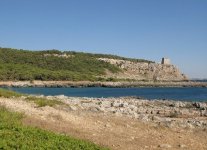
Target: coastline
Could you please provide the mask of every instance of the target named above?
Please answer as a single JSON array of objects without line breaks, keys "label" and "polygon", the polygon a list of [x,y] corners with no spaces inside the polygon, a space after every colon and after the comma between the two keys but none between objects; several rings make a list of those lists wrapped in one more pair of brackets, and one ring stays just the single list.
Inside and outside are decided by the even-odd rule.
[{"label": "coastline", "polygon": [[207,129],[207,102],[186,101],[172,100],[159,100],[155,99],[151,100],[137,97],[118,97],[102,98],[80,97],[72,97],[63,95],[51,96],[46,96],[42,95],[38,96],[34,95],[35,97],[40,98],[45,98],[51,100],[57,100],[69,105],[69,109],[73,111],[85,111],[89,112],[98,113],[111,114],[117,116],[123,116],[139,120],[143,122],[149,122],[169,127],[194,128],[203,128]]},{"label": "coastline", "polygon": [[40,81],[37,80],[33,81],[0,81],[0,87],[104,87],[119,88],[138,87],[207,87],[207,82],[203,82],[187,81],[163,81],[156,82],[150,81],[144,82],[146,81],[141,81],[129,82],[125,81],[115,82],[102,82],[98,81],[94,82],[88,81]]},{"label": "coastline", "polygon": [[97,113],[111,114],[117,116],[123,116],[139,120],[145,122],[161,123],[165,126],[171,127],[175,126],[184,128],[188,127],[192,128],[201,127],[207,129],[207,101],[187,101],[176,99],[178,100],[166,99],[149,99],[140,97],[132,96],[110,97],[105,98],[87,97],[75,97],[63,95],[53,95],[55,96],[47,95],[49,96],[32,94],[27,95],[23,95],[19,98],[24,101],[29,97],[46,100],[47,101],[58,101],[62,103],[67,105],[69,110],[76,111],[84,111],[88,112]]},{"label": "coastline", "polygon": [[[108,147],[113,150],[126,149],[130,149],[134,150],[139,149],[169,149],[167,148],[176,149],[207,149],[207,144],[206,140],[207,134],[207,102],[189,102],[165,100],[149,100],[130,97],[108,98],[98,98],[68,97],[63,95],[55,96],[46,96],[24,95],[20,97],[9,97],[11,98],[0,97],[0,105],[5,107],[13,111],[24,113],[26,117],[23,122],[24,124],[74,136],[78,138],[89,140],[97,144]],[[28,97],[32,97],[33,100],[38,99],[36,100],[42,99],[52,101],[58,101],[62,103],[52,106],[37,106],[34,101],[27,101]],[[190,138],[192,142],[188,142]]]}]

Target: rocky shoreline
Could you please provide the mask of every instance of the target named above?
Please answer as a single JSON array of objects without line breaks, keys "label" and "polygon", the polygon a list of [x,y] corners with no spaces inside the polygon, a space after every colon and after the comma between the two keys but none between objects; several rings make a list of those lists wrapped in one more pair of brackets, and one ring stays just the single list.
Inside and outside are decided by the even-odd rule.
[{"label": "rocky shoreline", "polygon": [[125,81],[121,82],[102,82],[96,81],[98,82],[84,81],[76,81],[78,82],[72,81],[0,81],[0,87],[115,87],[119,88],[136,87],[207,87],[207,82],[203,82],[187,81],[181,81],[177,82],[163,81],[156,82],[152,81],[139,81],[129,82]]},{"label": "rocky shoreline", "polygon": [[78,97],[68,97],[63,95],[57,96],[36,96],[38,97],[42,97],[53,100],[54,99],[62,101],[70,107],[64,108],[74,111],[83,111],[107,114],[111,114],[117,116],[124,116],[140,120],[140,121],[153,123],[156,125],[162,125],[168,127],[194,128],[203,128],[207,129],[207,102],[186,102],[182,101],[164,100],[149,100],[141,99],[137,97],[131,97],[109,98],[92,98],[84,97],[86,98]]},{"label": "rocky shoreline", "polygon": [[[0,106],[4,107],[11,111],[23,113],[24,115],[23,124],[30,126],[38,127],[47,130],[53,131],[62,134],[76,137],[80,139],[88,140],[100,145],[108,147],[113,150],[123,150],[128,149],[132,150],[161,149],[193,149],[206,150],[207,146],[207,102],[190,102],[166,100],[149,100],[136,97],[102,98],[76,97],[69,97],[62,95],[55,96],[33,95],[22,95],[19,97],[6,97],[0,96]],[[38,105],[42,101],[47,101],[45,104],[49,104],[49,101],[57,104],[55,105]]]}]

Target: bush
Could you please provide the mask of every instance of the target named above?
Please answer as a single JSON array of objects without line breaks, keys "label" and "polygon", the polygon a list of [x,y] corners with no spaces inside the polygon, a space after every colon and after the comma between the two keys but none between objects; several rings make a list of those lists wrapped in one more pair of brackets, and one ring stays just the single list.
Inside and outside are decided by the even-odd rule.
[{"label": "bush", "polygon": [[[68,58],[53,56],[53,54],[58,54],[60,55],[64,53],[56,50],[48,51],[29,51],[12,49],[4,48],[0,48],[0,80],[70,80],[74,81],[87,80],[91,80],[91,79],[95,80],[96,76],[105,74],[105,69],[115,73],[121,71],[118,67],[108,63],[100,61],[90,55],[82,53],[75,53],[73,57]],[[51,54],[46,56],[45,54]]]}]

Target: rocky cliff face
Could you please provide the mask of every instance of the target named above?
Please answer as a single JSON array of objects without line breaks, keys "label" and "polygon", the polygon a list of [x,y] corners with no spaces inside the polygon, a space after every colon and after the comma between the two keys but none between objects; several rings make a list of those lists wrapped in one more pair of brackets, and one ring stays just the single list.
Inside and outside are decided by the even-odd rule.
[{"label": "rocky cliff face", "polygon": [[123,70],[124,71],[114,74],[113,74],[109,72],[106,73],[105,77],[109,77],[121,79],[126,79],[143,80],[152,81],[150,80],[159,81],[179,81],[188,80],[186,76],[180,72],[178,68],[173,65],[167,65],[155,63],[137,62],[123,60],[113,59],[103,58],[99,58],[99,60],[104,61],[117,66]]}]

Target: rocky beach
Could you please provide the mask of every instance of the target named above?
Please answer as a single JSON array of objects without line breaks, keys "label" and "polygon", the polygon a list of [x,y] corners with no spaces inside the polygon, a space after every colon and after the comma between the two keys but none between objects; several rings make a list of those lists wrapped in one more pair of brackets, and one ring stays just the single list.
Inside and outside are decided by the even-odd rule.
[{"label": "rocky beach", "polygon": [[156,81],[158,82],[152,81],[134,81],[130,82],[126,81],[112,82],[107,82],[93,81],[95,82],[89,81],[41,81],[35,80],[33,81],[0,81],[0,87],[121,87],[146,87],[207,87],[207,82],[203,82],[187,81]]},{"label": "rocky beach", "polygon": [[113,114],[116,116],[125,116],[143,121],[144,122],[151,122],[159,124],[164,124],[162,125],[172,127],[197,128],[195,127],[207,128],[207,102],[188,102],[168,100],[150,100],[142,99],[138,97],[131,97],[109,98],[95,98],[69,97],[62,95],[58,96],[37,96],[52,100],[59,100],[69,105],[69,109],[76,111],[85,111],[101,113],[108,114]]},{"label": "rocky beach", "polygon": [[[10,98],[0,97],[0,105],[5,107],[11,110],[24,113],[26,117],[23,122],[28,125],[51,130],[60,133],[74,136],[78,138],[90,140],[97,144],[105,146],[115,150],[129,149],[133,150],[142,149],[190,149],[194,150],[201,149],[207,149],[207,144],[206,140],[207,136],[207,102],[190,102],[166,100],[149,100],[136,97],[102,98],[74,97],[69,97],[62,95],[57,96],[31,95]],[[58,101],[62,103],[54,106],[49,106],[39,107],[33,102],[27,101],[28,97],[34,97],[38,99],[45,99],[51,101]]]}]

